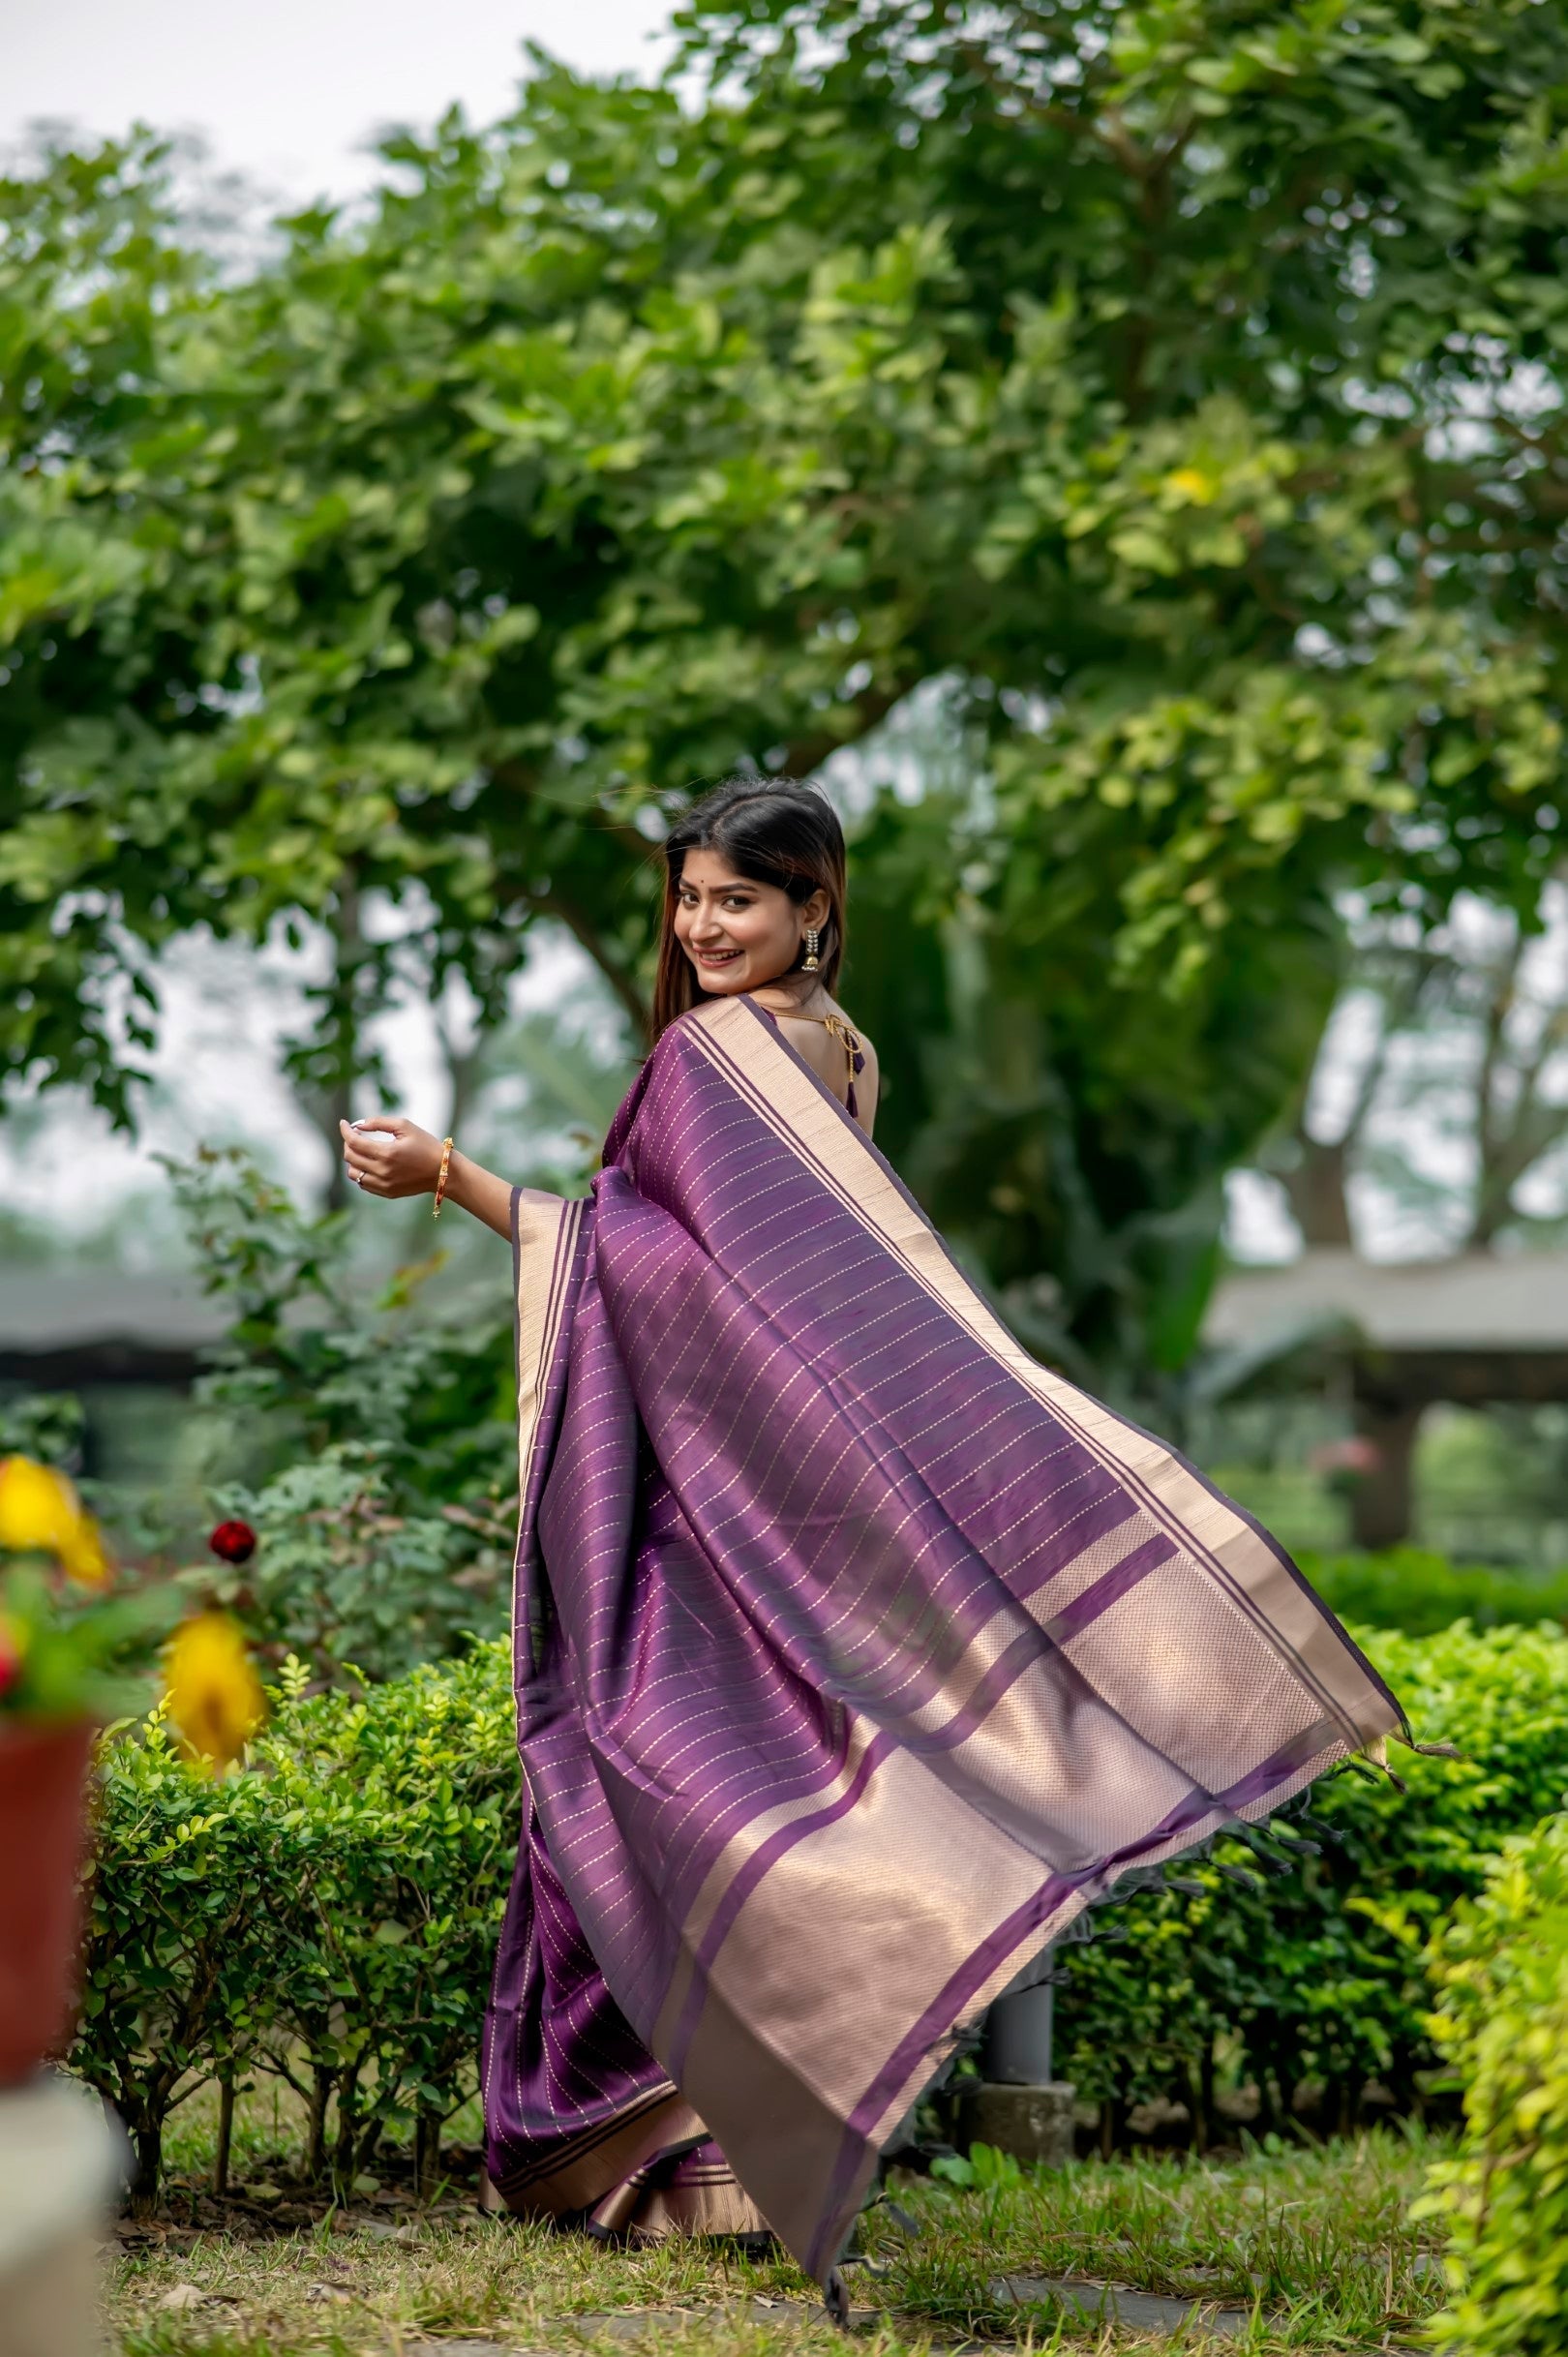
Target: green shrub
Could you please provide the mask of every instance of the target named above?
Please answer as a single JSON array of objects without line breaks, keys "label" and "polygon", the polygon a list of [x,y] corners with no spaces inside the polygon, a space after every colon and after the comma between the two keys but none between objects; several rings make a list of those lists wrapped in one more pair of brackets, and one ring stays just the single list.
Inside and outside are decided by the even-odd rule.
[{"label": "green shrub", "polygon": [[0,1395],[0,1457],[15,1454],[29,1456],[42,1463],[78,1473],[86,1416],[80,1399],[66,1393],[40,1393],[15,1390]]},{"label": "green shrub", "polygon": [[516,1522],[515,1382],[509,1286],[498,1275],[490,1314],[479,1320],[456,1304],[434,1315],[421,1291],[440,1260],[403,1271],[377,1299],[366,1299],[349,1271],[350,1225],[345,1214],[306,1217],[237,1150],[203,1151],[191,1164],[167,1166],[209,1291],[221,1297],[233,1321],[197,1391],[198,1405],[224,1411],[264,1450],[268,1477],[213,1491],[214,1517],[246,1520],[261,1539],[256,1558],[226,1578],[208,1562],[192,1576],[238,1613],[274,1660],[294,1649],[331,1676],[345,1663],[373,1677],[389,1677],[460,1647],[470,1631],[492,1635],[501,1626]]},{"label": "green shrub", "polygon": [[1433,2166],[1418,2214],[1441,2216],[1449,2223],[1449,2305],[1430,2327],[1435,2345],[1491,2357],[1558,2357],[1568,2344],[1568,1819],[1558,1815],[1509,1843],[1479,1896],[1462,1904],[1433,1946],[1432,1968],[1442,1997],[1433,2031],[1464,2081],[1464,2131],[1459,2156]]},{"label": "green shrub", "polygon": [[1405,1794],[1376,1775],[1342,1772],[1318,1786],[1309,1805],[1326,1832],[1317,1857],[1282,1852],[1278,1830],[1219,1843],[1212,1858],[1177,1870],[1184,1885],[1135,1896],[1094,1927],[1112,1936],[1063,1952],[1058,2006],[1059,2067],[1108,2113],[1158,2095],[1187,2100],[1205,2125],[1212,2116],[1217,2057],[1227,2050],[1243,2076],[1256,2079],[1267,2124],[1283,2125],[1301,2081],[1326,2082],[1332,2117],[1350,2123],[1365,2081],[1381,2079],[1403,2108],[1420,2105],[1419,2075],[1436,2063],[1427,2023],[1432,1992],[1425,1951],[1431,1931],[1457,1902],[1480,1889],[1493,1852],[1560,1805],[1568,1783],[1568,1639],[1555,1629],[1510,1627],[1480,1635],[1462,1624],[1427,1640],[1362,1630],[1359,1638],[1408,1708],[1418,1737],[1452,1740],[1465,1756],[1458,1761],[1393,1752]]},{"label": "green shrub", "polygon": [[132,2200],[142,2208],[156,2195],[165,2126],[170,2110],[205,2080],[247,2064],[281,1984],[286,1914],[278,1897],[294,1885],[275,1879],[283,1862],[269,1778],[241,1774],[210,1786],[185,1764],[161,1717],[133,1734],[112,1735],[101,1745],[96,1863],[90,1891],[81,2015],[72,2066],[119,2111],[136,2155]]},{"label": "green shrub", "polygon": [[136,2145],[137,2202],[154,2198],[167,2113],[200,2084],[260,2068],[282,2074],[312,2102],[312,2163],[349,2183],[392,2120],[414,2120],[428,2176],[441,2122],[473,2092],[488,1980],[515,1848],[518,1788],[507,1647],[495,1644],[384,1685],[301,1698],[302,1674],[290,1674],[247,1771],[208,1783],[186,1767],[159,1717],[105,1741],[84,1972],[84,2003],[72,2067],[117,2106]]},{"label": "green shrub", "polygon": [[1535,1576],[1491,1565],[1458,1565],[1441,1555],[1411,1547],[1401,1547],[1377,1554],[1304,1554],[1299,1560],[1313,1586],[1342,1618],[1419,1636],[1435,1634],[1462,1617],[1479,1629],[1545,1621],[1568,1623],[1568,1571]]},{"label": "green shrub", "polygon": [[[472,2091],[492,1958],[512,1860],[518,1788],[506,1647],[499,1642],[384,1684],[302,1698],[293,1676],[247,1772],[211,1785],[193,1778],[156,1721],[112,1737],[106,1746],[77,2070],[119,2105],[138,2145],[141,2199],[150,2198],[166,2111],[201,2081],[267,2070],[287,2078],[311,2103],[313,2166],[349,2183],[392,2123],[414,2123],[429,2171],[440,2122]],[[1430,1937],[1459,1903],[1475,1897],[1500,1846],[1559,1807],[1568,1784],[1568,1638],[1547,1627],[1476,1633],[1462,1625],[1429,1641],[1364,1631],[1362,1640],[1406,1703],[1419,1734],[1457,1741],[1462,1760],[1395,1754],[1408,1792],[1371,1772],[1330,1778],[1312,1796],[1313,1814],[1338,1837],[1313,1856],[1288,1854],[1289,1824],[1227,1841],[1180,1879],[1098,1915],[1095,1943],[1064,1950],[1058,2005],[1060,2067],[1107,2111],[1154,2095],[1179,2096],[1208,2117],[1221,2059],[1258,2080],[1266,2116],[1282,2122],[1304,2078],[1323,2079],[1346,2121],[1369,2076],[1418,2108],[1421,2073],[1435,2065]]]},{"label": "green shrub", "polygon": [[395,1677],[419,1662],[450,1653],[468,1631],[492,1629],[502,1590],[499,1576],[515,1542],[516,1513],[481,1500],[457,1512],[425,1509],[409,1499],[393,1452],[372,1443],[333,1441],[256,1489],[229,1483],[214,1491],[214,1514],[249,1523],[259,1540],[256,1556],[227,1578],[202,1565],[199,1586],[216,1589],[273,1658],[293,1651],[339,1676],[346,1668],[375,1677]]}]

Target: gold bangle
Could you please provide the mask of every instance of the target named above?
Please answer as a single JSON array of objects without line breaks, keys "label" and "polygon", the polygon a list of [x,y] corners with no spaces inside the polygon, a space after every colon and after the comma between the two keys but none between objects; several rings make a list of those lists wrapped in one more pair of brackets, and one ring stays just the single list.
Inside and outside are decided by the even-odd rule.
[{"label": "gold bangle", "polygon": [[453,1137],[449,1134],[443,1141],[441,1158],[435,1194],[433,1217],[438,1218],[447,1187],[450,1163],[453,1148]]}]

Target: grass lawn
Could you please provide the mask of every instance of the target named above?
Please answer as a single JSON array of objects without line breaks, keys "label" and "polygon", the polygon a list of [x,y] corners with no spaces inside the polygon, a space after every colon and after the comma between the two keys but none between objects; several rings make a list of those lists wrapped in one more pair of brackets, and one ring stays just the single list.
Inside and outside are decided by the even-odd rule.
[{"label": "grass lawn", "polygon": [[[290,2357],[293,2351],[402,2357],[429,2341],[477,2341],[539,2352],[656,2346],[662,2357],[787,2357],[846,2346],[822,2314],[814,2289],[787,2261],[753,2263],[689,2243],[626,2253],[539,2226],[476,2216],[461,2161],[431,2212],[420,2212],[394,2180],[362,2182],[350,2208],[311,2218],[291,2199],[288,2160],[255,2100],[243,2108],[233,2159],[237,2198],[221,2210],[200,2190],[210,2163],[211,2126],[196,2110],[173,2144],[173,2181],[164,2216],[147,2230],[126,2227],[112,2271],[111,2316],[126,2357]],[[1325,2147],[1253,2148],[1240,2161],[1096,2161],[988,2191],[902,2180],[891,2191],[918,2233],[910,2235],[881,2207],[861,2221],[859,2261],[849,2273],[857,2343],[879,2354],[993,2341],[1048,2347],[1168,2345],[1167,2338],[1054,2304],[1037,2280],[1070,2278],[1255,2312],[1222,2345],[1248,2350],[1375,2350],[1410,2344],[1442,2281],[1428,2231],[1404,2221],[1428,2150],[1418,2138],[1380,2131]],[[1196,2321],[1181,2335],[1188,2348],[1212,2338]]]}]

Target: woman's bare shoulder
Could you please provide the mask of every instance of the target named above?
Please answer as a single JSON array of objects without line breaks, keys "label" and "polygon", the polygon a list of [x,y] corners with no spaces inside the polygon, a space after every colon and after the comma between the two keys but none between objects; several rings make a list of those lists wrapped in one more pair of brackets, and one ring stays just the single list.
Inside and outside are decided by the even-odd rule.
[{"label": "woman's bare shoulder", "polygon": [[[842,1036],[826,1030],[819,1017],[814,1021],[796,1018],[794,1022],[792,1042],[844,1102],[847,1090]],[[863,1060],[855,1081],[858,1114],[862,1127],[870,1133],[879,1096],[879,1064],[873,1041],[855,1022],[850,1012],[835,1000],[829,1002],[833,1016],[851,1033]],[[809,1043],[800,1035],[814,1035]]]},{"label": "woman's bare shoulder", "polygon": [[[842,1034],[829,1030],[821,1014],[805,1015],[786,1008],[769,1009],[789,1043],[843,1102],[846,1093],[845,1045]],[[863,1069],[857,1078],[857,1101],[868,1108],[875,1104],[878,1068],[874,1046],[836,1001],[829,1001],[832,1014],[855,1038],[864,1059]]]},{"label": "woman's bare shoulder", "polygon": [[820,1017],[807,1016],[786,1008],[769,1009],[783,1037],[803,1060],[824,1074],[834,1070],[842,1071],[844,1059],[843,1049],[826,1029]]}]

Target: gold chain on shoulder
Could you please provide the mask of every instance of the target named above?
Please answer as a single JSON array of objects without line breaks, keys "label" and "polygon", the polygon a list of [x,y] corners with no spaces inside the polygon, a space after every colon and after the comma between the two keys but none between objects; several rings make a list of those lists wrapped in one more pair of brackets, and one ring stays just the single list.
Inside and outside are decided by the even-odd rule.
[{"label": "gold chain on shoulder", "polygon": [[838,1041],[846,1055],[848,1088],[853,1092],[856,1076],[856,1057],[861,1053],[861,1043],[859,1037],[844,1018],[835,1013],[825,1016],[805,1014],[791,1009],[786,1018],[814,1023],[828,1030],[830,1036]]}]

